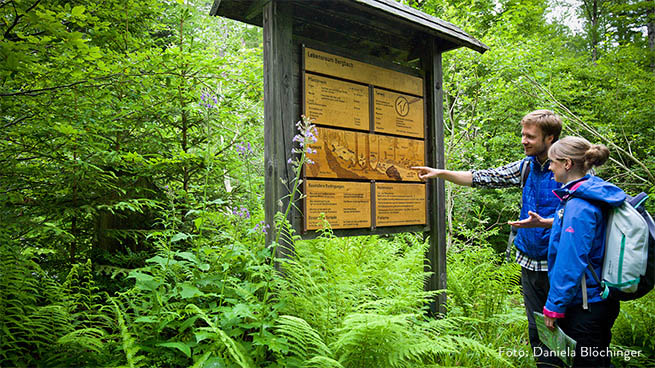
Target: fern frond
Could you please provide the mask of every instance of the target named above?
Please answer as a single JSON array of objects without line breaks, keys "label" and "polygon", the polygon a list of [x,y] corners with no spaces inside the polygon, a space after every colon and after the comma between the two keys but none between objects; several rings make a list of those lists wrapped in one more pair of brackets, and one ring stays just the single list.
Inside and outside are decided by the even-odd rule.
[{"label": "fern frond", "polygon": [[240,343],[234,340],[221,329],[217,327],[215,323],[209,318],[205,312],[193,304],[188,304],[185,309],[190,312],[194,313],[207,323],[208,328],[199,328],[199,330],[212,332],[215,338],[223,344],[232,359],[242,368],[249,368],[254,367],[254,364],[249,356],[245,352]]},{"label": "fern frond", "polygon": [[317,356],[326,356],[328,357],[332,355],[329,349],[318,332],[309,325],[304,319],[287,315],[282,315],[279,319],[275,328],[278,334],[287,339],[289,347],[289,351],[295,356],[302,360],[308,360],[312,357]]},{"label": "fern frond", "polygon": [[56,342],[63,345],[78,345],[85,349],[93,351],[97,353],[101,352],[105,343],[106,331],[96,328],[86,328],[73,331],[61,337]]},{"label": "fern frond", "polygon": [[129,368],[137,368],[143,366],[143,361],[146,357],[137,354],[140,352],[140,348],[134,338],[129,331],[128,327],[123,316],[123,313],[116,302],[117,301],[112,300],[117,320],[121,338],[123,351]]},{"label": "fern frond", "polygon": [[324,356],[316,356],[304,362],[303,368],[345,368],[339,362],[331,358]]}]

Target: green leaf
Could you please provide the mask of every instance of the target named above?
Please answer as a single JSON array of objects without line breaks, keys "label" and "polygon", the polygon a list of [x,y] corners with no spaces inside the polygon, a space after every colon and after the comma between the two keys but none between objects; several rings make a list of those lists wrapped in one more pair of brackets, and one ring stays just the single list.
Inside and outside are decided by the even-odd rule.
[{"label": "green leaf", "polygon": [[195,334],[196,342],[200,342],[204,340],[213,338],[216,334],[214,332],[206,331],[196,331]]},{"label": "green leaf", "polygon": [[176,233],[171,239],[171,241],[172,243],[187,239],[190,237],[188,234],[184,233]]},{"label": "green leaf", "polygon": [[77,5],[79,6],[75,6],[71,11],[71,15],[72,15],[75,17],[81,17],[83,14],[85,10],[85,6],[81,5]]},{"label": "green leaf", "polygon": [[149,323],[155,323],[159,321],[159,319],[152,316],[142,316],[135,319],[134,322]]},{"label": "green leaf", "polygon": [[195,344],[180,342],[167,342],[163,343],[160,343],[156,345],[165,347],[174,348],[179,350],[183,352],[187,357],[191,357],[191,347],[196,345]]},{"label": "green leaf", "polygon": [[136,279],[136,287],[145,290],[155,291],[158,287],[162,285],[161,281],[155,279],[153,276],[136,271],[132,271],[127,278],[132,278]]},{"label": "green leaf", "polygon": [[187,283],[182,283],[181,286],[180,296],[185,299],[192,298],[198,296],[204,296],[205,294],[196,287]]}]

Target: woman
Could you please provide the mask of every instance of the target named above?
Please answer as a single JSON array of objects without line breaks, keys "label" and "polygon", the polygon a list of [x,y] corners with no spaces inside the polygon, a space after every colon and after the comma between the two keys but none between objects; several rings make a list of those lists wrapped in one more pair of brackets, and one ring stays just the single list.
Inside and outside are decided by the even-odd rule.
[{"label": "woman", "polygon": [[[550,167],[556,181],[565,185],[554,191],[561,201],[554,215],[548,250],[548,269],[550,285],[547,301],[543,310],[545,323],[550,328],[554,328],[555,320],[563,331],[577,342],[574,360],[574,367],[606,367],[610,365],[609,345],[611,340],[611,328],[619,312],[619,302],[614,300],[603,300],[600,295],[602,290],[587,266],[592,266],[597,275],[601,275],[604,254],[605,224],[604,212],[609,208],[619,206],[626,199],[626,194],[619,188],[597,177],[587,174],[592,167],[602,165],[609,158],[609,151],[604,145],[592,145],[586,139],[577,137],[566,137],[553,144],[549,150]],[[582,288],[583,275],[586,281],[588,300],[588,309],[583,309]]]}]

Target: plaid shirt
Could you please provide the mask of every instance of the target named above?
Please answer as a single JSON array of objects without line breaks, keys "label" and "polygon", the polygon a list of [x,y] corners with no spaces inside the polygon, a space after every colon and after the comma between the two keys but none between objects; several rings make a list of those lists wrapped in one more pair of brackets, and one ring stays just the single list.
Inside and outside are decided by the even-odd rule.
[{"label": "plaid shirt", "polygon": [[[472,170],[472,187],[501,188],[521,185],[521,164],[523,159],[497,168],[482,170]],[[517,249],[516,258],[516,262],[523,267],[529,270],[536,271],[548,271],[547,260],[540,261],[532,259]]]},{"label": "plaid shirt", "polygon": [[498,168],[483,170],[472,170],[472,187],[501,188],[515,186],[520,186],[521,182],[520,173],[521,175],[521,166],[522,160],[520,160]]},{"label": "plaid shirt", "polygon": [[517,249],[516,256],[516,262],[521,266],[529,270],[534,271],[539,271],[548,272],[548,267],[547,260],[538,261],[530,258],[526,255]]}]

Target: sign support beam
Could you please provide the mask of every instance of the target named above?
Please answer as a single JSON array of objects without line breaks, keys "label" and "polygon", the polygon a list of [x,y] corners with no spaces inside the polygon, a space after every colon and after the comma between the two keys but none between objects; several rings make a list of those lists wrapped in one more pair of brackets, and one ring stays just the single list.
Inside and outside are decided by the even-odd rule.
[{"label": "sign support beam", "polygon": [[[263,8],[264,70],[265,154],[265,221],[269,228],[266,237],[266,244],[270,246],[277,236],[275,225],[275,213],[280,212],[284,213],[289,203],[289,190],[294,175],[292,167],[286,162],[286,157],[291,156],[292,142],[295,131],[294,122],[300,117],[294,116],[293,101],[295,101],[293,79],[293,50],[292,35],[293,13],[292,3],[283,1],[269,1]],[[276,257],[288,257],[293,251],[290,244],[281,244],[277,249]],[[293,225],[295,218],[290,210],[288,221]]]},{"label": "sign support beam", "polygon": [[[442,53],[436,39],[431,39],[425,56],[428,115],[428,134],[434,141],[428,145],[428,165],[443,169],[445,165],[443,116],[443,92]],[[446,209],[445,182],[441,179],[430,181],[428,190],[429,194],[429,214],[430,229],[429,233],[430,245],[426,259],[425,270],[432,273],[426,285],[426,290],[446,290]],[[445,314],[445,307],[446,297],[445,293],[440,293],[430,306],[432,313],[437,314]]]}]

